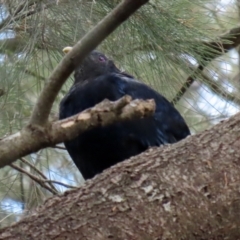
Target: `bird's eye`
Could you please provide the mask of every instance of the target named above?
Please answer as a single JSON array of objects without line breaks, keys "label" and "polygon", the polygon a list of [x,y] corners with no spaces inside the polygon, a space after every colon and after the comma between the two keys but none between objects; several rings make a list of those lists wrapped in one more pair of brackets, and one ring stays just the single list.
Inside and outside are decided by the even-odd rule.
[{"label": "bird's eye", "polygon": [[105,58],[103,56],[99,56],[99,61],[101,62],[105,62]]}]

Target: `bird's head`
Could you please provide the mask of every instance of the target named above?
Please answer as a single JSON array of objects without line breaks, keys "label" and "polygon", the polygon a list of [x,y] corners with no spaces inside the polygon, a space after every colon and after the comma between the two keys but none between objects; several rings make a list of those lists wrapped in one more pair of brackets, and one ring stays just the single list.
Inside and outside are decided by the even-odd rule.
[{"label": "bird's head", "polygon": [[[87,80],[90,80],[105,74],[112,73],[120,73],[120,71],[115,65],[113,61],[109,59],[102,53],[98,51],[94,50],[83,60],[81,64],[75,63],[75,69],[74,73],[75,83],[83,82]],[[63,49],[63,52],[67,54],[68,52],[72,50],[72,48],[71,47],[67,47]]]}]

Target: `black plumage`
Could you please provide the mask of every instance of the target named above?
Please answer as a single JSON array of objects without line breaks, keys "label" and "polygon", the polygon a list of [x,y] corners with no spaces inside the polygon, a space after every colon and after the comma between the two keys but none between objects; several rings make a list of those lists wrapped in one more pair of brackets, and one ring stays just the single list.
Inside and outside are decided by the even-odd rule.
[{"label": "black plumage", "polygon": [[76,64],[74,76],[75,81],[69,92],[63,99],[60,104],[60,119],[67,118],[95,105],[105,99],[113,101],[117,100],[125,95],[129,95],[134,99],[154,99],[156,103],[156,110],[153,116],[116,123],[103,127],[96,127],[83,133],[73,140],[64,143],[68,152],[85,179],[91,178],[105,169],[132,156],[136,155],[144,151],[151,146],[157,146],[169,143],[174,143],[184,138],[190,134],[189,129],[184,120],[177,110],[160,94],[145,84],[140,82],[130,75],[119,70],[111,60],[101,53],[97,51],[93,51],[80,65]]}]

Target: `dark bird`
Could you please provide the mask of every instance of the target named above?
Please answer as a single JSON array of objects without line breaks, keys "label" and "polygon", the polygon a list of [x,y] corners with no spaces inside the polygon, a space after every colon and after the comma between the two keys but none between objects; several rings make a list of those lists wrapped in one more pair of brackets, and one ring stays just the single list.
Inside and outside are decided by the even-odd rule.
[{"label": "dark bird", "polygon": [[[134,99],[154,99],[156,104],[156,110],[154,115],[144,118],[118,122],[104,127],[96,127],[83,133],[73,140],[64,143],[67,150],[76,165],[85,179],[93,178],[97,174],[115,164],[138,154],[153,146],[158,146],[164,144],[174,143],[188,136],[190,133],[189,129],[179,112],[174,108],[172,104],[161,95],[150,87],[145,84],[140,82],[130,75],[121,71],[115,66],[114,62],[110,60],[103,54],[97,51],[92,51],[80,65],[76,63],[74,75],[75,80],[73,85],[66,96],[62,100],[60,104],[60,119],[67,118],[95,105],[106,99],[113,101],[117,100],[126,95],[130,95]],[[66,48],[65,53],[71,49]]]}]

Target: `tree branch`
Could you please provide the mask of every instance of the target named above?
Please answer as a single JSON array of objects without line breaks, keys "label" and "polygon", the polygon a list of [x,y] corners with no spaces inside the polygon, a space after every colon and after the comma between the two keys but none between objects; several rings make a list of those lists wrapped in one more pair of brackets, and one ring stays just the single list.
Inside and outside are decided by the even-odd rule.
[{"label": "tree branch", "polygon": [[122,23],[139,8],[150,0],[140,0],[136,1],[132,0],[124,0],[112,11],[101,21],[80,40],[73,48],[62,60],[55,69],[50,76],[42,92],[41,93],[35,106],[30,120],[30,124],[35,125],[43,126],[47,123],[50,112],[54,101],[58,93],[65,81],[74,70],[74,62],[81,62],[88,53],[94,49],[111,33]]},{"label": "tree branch", "polygon": [[187,78],[187,79],[180,89],[172,100],[171,102],[173,105],[177,105],[176,104],[182,97],[190,87],[195,80],[196,75],[202,72],[203,68],[201,65],[199,65],[192,75]]},{"label": "tree branch", "polygon": [[[205,57],[206,61],[211,61],[216,58],[220,56],[224,53],[226,53],[231,50],[235,48],[240,45],[240,26],[238,26],[236,27],[231,29],[214,41],[210,42],[200,42],[200,44],[207,46],[207,47],[212,49],[212,51],[207,53],[205,52],[203,57]],[[200,55],[202,54],[200,53],[199,53]]]},{"label": "tree branch", "polygon": [[[45,175],[32,164],[27,160],[23,158],[20,158],[20,161],[25,164],[29,166],[31,168],[37,173],[45,180],[43,181],[47,181],[48,179]],[[50,182],[49,183],[50,187],[56,192],[58,192],[54,185]]]},{"label": "tree branch", "polygon": [[50,179],[43,181],[46,182],[50,184],[54,184],[53,183],[60,185],[64,187],[73,189],[77,188],[77,187],[67,184],[65,184],[65,183],[54,180],[48,180]]},{"label": "tree branch", "polygon": [[45,179],[42,179],[30,173],[24,169],[18,166],[13,163],[10,164],[11,167],[19,172],[24,174],[37,183],[42,187],[46,189],[54,195],[56,195],[59,193],[56,191],[50,187],[48,185]]},{"label": "tree branch", "polygon": [[155,104],[154,100],[142,101],[144,100],[135,100],[131,101],[131,96],[126,96],[113,103],[112,101],[105,100],[94,107],[86,110],[72,117],[60,121],[54,122],[45,127],[35,126],[28,126],[17,133],[0,140],[0,168],[5,166],[11,163],[17,159],[46,147],[53,146],[56,144],[72,139],[78,135],[91,128],[98,126],[103,126],[119,121],[148,116],[155,112]]},{"label": "tree branch", "polygon": [[[195,76],[199,75],[201,77],[205,80],[203,83],[205,85],[209,87],[215,94],[229,102],[231,102],[235,104],[240,105],[240,100],[238,96],[230,93],[225,90],[221,85],[216,82],[215,82],[205,73],[204,72],[202,67],[200,64],[197,69],[194,65],[191,65],[191,69],[195,69],[193,74],[190,76],[188,78],[184,85],[183,85],[181,89],[171,102],[171,103],[175,105],[181,98],[182,96],[187,90],[195,80]],[[190,65],[190,63],[187,64]]]},{"label": "tree branch", "polygon": [[195,77],[197,73],[204,70],[206,65],[211,61],[229,51],[235,48],[240,45],[240,28],[239,26],[235,28],[233,28],[226,33],[219,37],[214,41],[210,42],[199,42],[199,46],[204,46],[208,48],[209,50],[208,52],[204,51],[204,53],[197,51],[196,52],[201,56],[202,54],[202,59],[206,61],[205,62],[204,65],[200,63],[196,71],[190,76],[187,79],[171,102],[174,104],[176,104],[186,92],[190,87],[195,80],[196,77]]},{"label": "tree branch", "polygon": [[202,83],[204,84],[210,88],[215,94],[224,99],[228,102],[231,102],[240,106],[240,100],[239,96],[230,93],[225,90],[221,85],[216,82],[215,82],[203,72],[202,71],[201,76],[206,80]]}]

